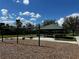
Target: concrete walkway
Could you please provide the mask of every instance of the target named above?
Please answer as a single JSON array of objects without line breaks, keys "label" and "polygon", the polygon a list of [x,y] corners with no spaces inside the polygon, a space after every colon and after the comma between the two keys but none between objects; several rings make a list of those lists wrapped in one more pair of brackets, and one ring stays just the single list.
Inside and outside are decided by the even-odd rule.
[{"label": "concrete walkway", "polygon": [[[56,40],[53,38],[49,38],[41,37],[40,40],[45,41],[56,42],[64,43],[68,43],[77,44],[77,42],[75,41],[68,41]],[[33,38],[33,40],[38,40],[38,38]]]},{"label": "concrete walkway", "polygon": [[75,36],[75,37],[77,41],[78,46],[79,44],[79,36]]},{"label": "concrete walkway", "polygon": [[[47,41],[54,42],[67,43],[78,44],[78,42],[74,41],[66,41],[56,40],[53,38],[41,37],[40,40],[43,41]],[[12,41],[18,39],[16,37],[12,37],[13,40]],[[36,37],[31,40],[38,40],[38,37]],[[10,39],[12,38],[6,38],[11,41],[11,40]],[[31,38],[24,38],[28,40]],[[22,39],[22,37],[19,37],[19,39]],[[6,40],[5,37],[4,40]],[[1,37],[0,40],[1,42]]]}]

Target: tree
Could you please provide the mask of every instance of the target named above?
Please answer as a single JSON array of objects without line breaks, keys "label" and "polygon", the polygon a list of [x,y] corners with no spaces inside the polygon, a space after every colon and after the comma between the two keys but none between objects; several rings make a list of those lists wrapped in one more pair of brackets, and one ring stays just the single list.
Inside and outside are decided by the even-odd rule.
[{"label": "tree", "polygon": [[5,26],[8,30],[10,26],[11,25],[7,24]]},{"label": "tree", "polygon": [[22,23],[19,18],[18,20],[17,18],[16,22],[16,26],[19,28],[23,27],[22,26]]},{"label": "tree", "polygon": [[3,37],[5,25],[5,23],[0,23],[0,30],[2,37],[2,43],[3,41]]},{"label": "tree", "polygon": [[26,27],[24,26],[23,26],[22,30],[22,34],[25,36],[22,38],[24,41],[25,37],[26,31]]},{"label": "tree", "polygon": [[43,25],[44,26],[52,24],[55,24],[55,20],[44,20]]},{"label": "tree", "polygon": [[[17,19],[16,22],[16,26],[18,34],[19,34],[22,32],[20,31],[22,27],[22,22],[19,20],[21,19]],[[18,32],[18,30],[19,30],[19,31]]]},{"label": "tree", "polygon": [[34,30],[34,25],[30,23],[27,23],[26,26],[28,33],[32,33],[33,28]]},{"label": "tree", "polygon": [[18,31],[21,27],[22,25],[22,21],[21,23],[20,19],[17,19],[16,21],[17,33],[17,45],[18,43],[18,35],[19,31]]},{"label": "tree", "polygon": [[79,19],[78,17],[67,17],[63,19],[65,19],[65,20],[63,24],[63,28],[67,30],[69,32],[73,32],[73,37],[74,35],[74,33],[76,29],[75,30],[76,26],[77,19],[78,21]]}]

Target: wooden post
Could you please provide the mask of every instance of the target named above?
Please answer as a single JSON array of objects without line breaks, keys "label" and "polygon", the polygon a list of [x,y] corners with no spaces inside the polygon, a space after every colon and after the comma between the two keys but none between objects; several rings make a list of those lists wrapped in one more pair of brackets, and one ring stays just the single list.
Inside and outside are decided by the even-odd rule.
[{"label": "wooden post", "polygon": [[18,43],[18,26],[17,28],[17,45]]},{"label": "wooden post", "polygon": [[3,33],[2,35],[2,43],[3,41]]},{"label": "wooden post", "polygon": [[17,35],[17,45],[18,43],[18,33]]},{"label": "wooden post", "polygon": [[38,44],[40,47],[40,23],[38,26],[38,35],[39,41],[38,39]]},{"label": "wooden post", "polygon": [[1,29],[1,31],[2,41],[3,43],[3,29]]},{"label": "wooden post", "polygon": [[75,32],[77,36],[77,29],[78,31],[77,26],[77,20],[76,18],[75,27]]},{"label": "wooden post", "polygon": [[3,43],[3,30],[1,29],[2,41]]}]

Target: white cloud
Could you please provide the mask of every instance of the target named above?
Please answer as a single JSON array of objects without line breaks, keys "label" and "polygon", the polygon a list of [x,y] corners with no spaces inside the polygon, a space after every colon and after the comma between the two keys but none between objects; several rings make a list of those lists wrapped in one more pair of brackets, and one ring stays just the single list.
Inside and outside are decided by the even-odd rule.
[{"label": "white cloud", "polygon": [[1,15],[0,20],[8,20],[13,19],[13,16],[10,14],[9,14],[7,9],[1,9],[1,11],[2,17]]},{"label": "white cloud", "polygon": [[35,24],[30,20],[28,20],[22,17],[18,17],[15,19],[20,19],[24,26],[25,25],[28,23]]},{"label": "white cloud", "polygon": [[9,17],[11,19],[13,19],[13,16],[9,14],[8,18]]},{"label": "white cloud", "polygon": [[6,9],[1,9],[1,11],[2,15],[6,16],[8,14],[8,10]]},{"label": "white cloud", "polygon": [[41,16],[38,12],[36,15],[36,18],[40,18]]},{"label": "white cloud", "polygon": [[65,17],[75,17],[79,16],[79,13],[74,13],[72,14]]},{"label": "white cloud", "polygon": [[30,12],[30,16],[33,17],[35,17],[36,14],[34,12]]},{"label": "white cloud", "polygon": [[[23,5],[24,4],[25,5],[29,5],[30,1],[28,0],[22,0]],[[16,3],[20,3],[21,1],[21,0],[16,0]]]},{"label": "white cloud", "polygon": [[62,25],[64,21],[64,18],[60,18],[57,22],[58,22],[59,26],[63,26]]},{"label": "white cloud", "polygon": [[31,17],[36,18],[40,18],[42,16],[38,13],[35,15],[31,15]]},{"label": "white cloud", "polygon": [[23,12],[19,12],[19,15],[22,16],[28,16],[32,18],[36,18],[37,19],[41,17],[42,16],[38,13],[36,13],[27,11],[25,12],[21,13]]},{"label": "white cloud", "polygon": [[[0,24],[1,22],[7,24],[7,23],[10,24],[12,23],[13,25],[15,21],[14,19],[20,19],[22,21],[23,25],[27,25],[25,24],[30,23],[34,25],[35,23],[32,22],[35,21],[42,16],[38,13],[30,12],[29,11],[23,12],[19,12],[18,18],[17,15],[15,13],[11,13],[11,15],[7,9],[1,9]],[[27,16],[27,18],[22,18],[25,16]]]},{"label": "white cloud", "polygon": [[29,4],[29,0],[23,0],[23,2],[26,6],[27,5]]},{"label": "white cloud", "polygon": [[29,16],[30,14],[31,13],[27,11],[23,13],[22,12],[18,12],[20,13],[18,14],[22,16],[23,15]]},{"label": "white cloud", "polygon": [[17,15],[13,13],[10,15],[15,16]]},{"label": "white cloud", "polygon": [[16,0],[17,3],[20,3],[20,0]]},{"label": "white cloud", "polygon": [[32,18],[29,20],[33,21],[36,21],[36,18]]},{"label": "white cloud", "polygon": [[45,22],[44,21],[43,19],[41,23]]},{"label": "white cloud", "polygon": [[6,16],[1,16],[0,19],[0,20],[4,21],[2,20],[8,20],[8,17]]},{"label": "white cloud", "polygon": [[22,24],[25,25],[29,23],[34,25],[36,23],[33,23],[33,22],[29,20],[24,19],[20,22],[24,23]]},{"label": "white cloud", "polygon": [[6,23],[4,24],[14,25],[15,21],[11,20],[1,20],[0,18],[0,23]]},{"label": "white cloud", "polygon": [[20,19],[21,21],[21,17],[18,16],[16,19]]},{"label": "white cloud", "polygon": [[6,20],[8,21],[13,19],[14,18],[10,15],[8,16],[2,16],[1,15],[0,20],[5,21],[3,20],[7,21]]},{"label": "white cloud", "polygon": [[[31,21],[36,21],[37,19],[41,17],[42,16],[38,13],[36,13],[27,11],[25,12],[19,12],[19,16],[26,16],[30,19],[27,19]],[[21,19],[21,18],[20,17],[20,19]]]},{"label": "white cloud", "polygon": [[[62,25],[64,21],[64,18],[60,18],[57,22],[58,22],[59,26],[63,26]],[[79,13],[74,13],[65,17],[77,17],[78,16],[79,18]]]},{"label": "white cloud", "polygon": [[7,21],[2,21],[2,23],[8,24],[11,25],[12,25],[16,22],[14,21],[11,20]]},{"label": "white cloud", "polygon": [[33,11],[31,14],[30,12],[30,16],[33,18],[40,18],[41,16],[38,12],[36,15]]},{"label": "white cloud", "polygon": [[15,21],[11,19],[13,19],[13,16],[10,14],[9,13],[7,9],[1,9],[1,13],[2,15],[0,17],[0,23],[10,24],[8,25],[14,24]]}]

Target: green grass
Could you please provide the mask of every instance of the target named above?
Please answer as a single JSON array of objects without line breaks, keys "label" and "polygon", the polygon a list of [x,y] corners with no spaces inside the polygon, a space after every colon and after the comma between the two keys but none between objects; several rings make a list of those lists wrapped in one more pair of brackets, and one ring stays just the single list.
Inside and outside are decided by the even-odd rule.
[{"label": "green grass", "polygon": [[[17,37],[17,35],[4,35],[3,36],[5,38]],[[25,35],[25,37],[31,37],[29,36],[35,37],[37,36],[32,34],[30,35]],[[24,37],[24,35],[18,35],[20,37]],[[2,34],[1,36],[0,34],[0,38],[2,38]]]},{"label": "green grass", "polygon": [[59,38],[55,38],[55,40],[59,40],[66,41],[76,41],[76,39],[71,39]]},{"label": "green grass", "polygon": [[[73,36],[73,33],[69,33],[67,34],[65,35],[67,36]],[[75,36],[79,35],[78,33],[74,33],[74,37]]]},{"label": "green grass", "polygon": [[[4,39],[5,38],[16,37],[16,35],[3,35]],[[2,36],[2,35],[0,35],[0,39]]]}]

